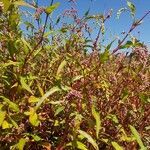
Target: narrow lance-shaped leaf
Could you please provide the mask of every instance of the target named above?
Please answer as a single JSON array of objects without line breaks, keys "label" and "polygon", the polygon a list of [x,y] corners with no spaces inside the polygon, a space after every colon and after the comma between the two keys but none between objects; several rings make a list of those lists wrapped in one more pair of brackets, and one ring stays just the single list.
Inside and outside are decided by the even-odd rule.
[{"label": "narrow lance-shaped leaf", "polygon": [[58,2],[46,8],[45,11],[46,14],[51,14],[55,9],[59,7],[60,3]]},{"label": "narrow lance-shaped leaf", "polygon": [[101,128],[101,125],[100,114],[96,111],[94,105],[92,108],[92,114],[94,117],[96,121],[96,135],[98,139],[99,132]]},{"label": "narrow lance-shaped leaf", "polygon": [[15,128],[18,128],[18,123],[17,125],[16,121],[14,121],[9,115],[9,118],[12,124]]},{"label": "narrow lance-shaped leaf", "polygon": [[21,40],[24,46],[24,51],[26,55],[29,51],[29,50],[32,51],[32,48],[30,44],[23,38]]},{"label": "narrow lance-shaped leaf", "polygon": [[18,143],[17,146],[17,147],[19,150],[23,150],[26,142],[27,142],[26,139],[22,138],[21,138]]},{"label": "narrow lance-shaped leaf", "polygon": [[54,93],[61,90],[59,89],[61,88],[55,87],[52,88],[41,97],[36,106],[36,110],[39,108],[46,98],[47,98]]},{"label": "narrow lance-shaped leaf", "polygon": [[120,8],[117,12],[117,19],[119,19],[120,15],[127,10],[126,6],[125,8]]},{"label": "narrow lance-shaped leaf", "polygon": [[134,18],[136,9],[134,5],[134,4],[129,1],[127,1],[127,4],[131,12],[131,14]]},{"label": "narrow lance-shaped leaf", "polygon": [[67,63],[66,60],[63,60],[60,64],[57,70],[56,77],[57,78],[61,77],[60,76],[61,71],[62,71]]},{"label": "narrow lance-shaped leaf", "polygon": [[7,129],[12,127],[11,124],[9,124],[5,119],[2,124],[2,129]]},{"label": "narrow lance-shaped leaf", "polygon": [[131,125],[129,125],[131,131],[135,138],[141,149],[142,150],[146,150],[146,147],[144,145],[138,132],[135,128],[136,127],[134,127]]},{"label": "narrow lance-shaped leaf", "polygon": [[22,6],[29,7],[35,9],[35,7],[34,6],[30,4],[25,2],[26,1],[21,0],[19,1],[13,2],[14,5]]},{"label": "narrow lance-shaped leaf", "polygon": [[84,15],[85,17],[88,16],[90,9],[90,7],[85,13]]},{"label": "narrow lance-shaped leaf", "polygon": [[79,76],[75,76],[72,80],[72,82],[74,82],[81,79],[82,77],[83,79],[83,75],[77,75]]},{"label": "narrow lance-shaped leaf", "polygon": [[25,78],[21,77],[20,80],[20,82],[22,86],[22,88],[26,90],[32,94],[34,93],[31,91],[29,84],[28,86],[25,80]]},{"label": "narrow lance-shaped leaf", "polygon": [[38,98],[34,96],[30,96],[28,100],[29,103],[34,103],[39,101],[39,98]]},{"label": "narrow lance-shaped leaf", "polygon": [[10,109],[11,109],[16,112],[20,111],[19,110],[19,109],[18,105],[11,101],[7,98],[3,96],[0,96],[1,100],[2,99],[9,105]]},{"label": "narrow lance-shaped leaf", "polygon": [[112,146],[116,149],[114,150],[123,150],[123,148],[116,142],[111,142]]},{"label": "narrow lance-shaped leaf", "polygon": [[6,111],[0,111],[0,126],[1,126],[4,120],[6,115]]},{"label": "narrow lance-shaped leaf", "polygon": [[77,148],[81,150],[88,150],[86,146],[87,145],[85,145],[81,142],[77,141]]},{"label": "narrow lance-shaped leaf", "polygon": [[34,126],[38,126],[40,122],[39,122],[37,113],[33,110],[29,117],[29,122]]},{"label": "narrow lance-shaped leaf", "polygon": [[97,150],[99,150],[98,146],[94,139],[87,133],[85,131],[79,130],[78,129],[79,135],[80,133],[83,137],[87,138],[88,142],[92,144],[93,147]]},{"label": "narrow lance-shaped leaf", "polygon": [[4,6],[4,12],[8,12],[7,11],[9,8],[11,4],[10,0],[1,0],[0,3],[1,1]]},{"label": "narrow lance-shaped leaf", "polygon": [[6,63],[2,64],[2,67],[7,67],[12,65],[13,66],[19,66],[20,62],[15,62],[10,60]]}]

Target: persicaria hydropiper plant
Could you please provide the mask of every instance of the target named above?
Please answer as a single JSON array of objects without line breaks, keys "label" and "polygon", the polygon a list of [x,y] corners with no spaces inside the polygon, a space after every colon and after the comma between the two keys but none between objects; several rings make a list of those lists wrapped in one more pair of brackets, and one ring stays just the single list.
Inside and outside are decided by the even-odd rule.
[{"label": "persicaria hydropiper plant", "polygon": [[[146,150],[150,149],[150,55],[146,45],[132,35],[132,31],[136,29],[146,17],[150,14],[150,10],[139,19],[135,19],[136,6],[130,1],[127,1],[127,7],[119,9],[116,15],[119,17],[121,13],[129,12],[134,20],[129,30],[123,33],[123,38],[119,40],[115,37],[111,42],[104,45],[103,42],[106,32],[105,28],[105,23],[114,15],[112,10],[108,10],[105,14],[90,15],[90,8],[81,18],[76,7],[78,1],[72,0],[67,3],[71,6],[57,17],[54,14],[57,9],[61,8],[61,4],[52,0],[47,8],[39,5],[39,1],[7,0],[0,0],[0,149],[3,150],[45,150],[114,150]],[[97,31],[97,34],[93,36],[93,31]]]}]

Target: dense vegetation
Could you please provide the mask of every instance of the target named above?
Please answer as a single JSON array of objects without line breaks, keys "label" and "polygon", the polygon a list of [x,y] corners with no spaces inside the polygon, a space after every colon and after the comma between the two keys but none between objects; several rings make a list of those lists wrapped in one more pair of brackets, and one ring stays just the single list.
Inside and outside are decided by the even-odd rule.
[{"label": "dense vegetation", "polygon": [[[57,18],[52,18],[52,12],[59,7],[59,3],[52,3],[46,8],[41,7],[36,3],[29,4],[23,1],[11,0],[0,0],[0,150],[15,149],[24,150],[75,150],[79,149],[84,150],[140,150],[150,149],[150,60],[150,56],[146,46],[130,34],[150,12],[148,12],[139,20],[134,20],[128,32],[124,33],[124,38],[116,44],[117,39],[114,39],[106,45],[101,45],[101,38],[105,33],[105,21],[109,20],[112,14],[111,9],[108,13],[101,15],[90,15],[88,10],[81,19],[74,8],[75,1],[70,1],[72,8],[65,11],[64,15]],[[135,6],[129,1],[127,1],[127,7],[121,8],[118,12],[118,16],[124,11],[130,11],[132,17],[135,18]],[[28,9],[36,10],[35,13],[29,14],[35,18],[35,22],[33,23],[24,19],[24,15],[29,15]],[[96,37],[93,41],[91,36],[92,28],[96,27],[90,23],[96,21],[98,32]],[[19,10],[19,5],[24,6],[24,10]],[[72,19],[71,23],[65,19],[65,17]],[[20,27],[24,25],[26,27],[22,31]],[[126,49],[124,53],[121,50]],[[44,16],[47,18],[43,21]]]}]

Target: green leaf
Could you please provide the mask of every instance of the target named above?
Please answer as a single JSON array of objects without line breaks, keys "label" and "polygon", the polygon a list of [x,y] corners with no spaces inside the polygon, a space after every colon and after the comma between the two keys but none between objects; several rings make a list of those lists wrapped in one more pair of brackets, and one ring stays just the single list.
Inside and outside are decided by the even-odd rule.
[{"label": "green leaf", "polygon": [[76,145],[77,143],[77,148],[81,150],[88,150],[86,146],[86,144],[85,146],[82,142],[78,141],[77,141]]},{"label": "green leaf", "polygon": [[32,51],[32,48],[30,44],[29,45],[29,41],[28,43],[24,38],[21,38],[21,40],[24,46],[24,51],[26,55],[29,51],[29,50]]},{"label": "green leaf", "polygon": [[123,49],[132,47],[133,45],[132,41],[127,41],[124,45],[120,46],[120,49]]},{"label": "green leaf", "polygon": [[5,97],[4,96],[0,96],[1,100],[2,99],[9,105],[10,109],[11,109],[16,112],[19,112],[19,108],[18,105],[11,101]]},{"label": "green leaf", "polygon": [[59,101],[61,100],[57,101],[53,101],[47,102],[53,105],[56,105],[64,103],[64,101]]},{"label": "green leaf", "polygon": [[27,84],[24,77],[20,77],[20,82],[22,86],[22,88],[26,90],[32,94],[33,96],[33,92],[31,90],[29,85],[27,85]]},{"label": "green leaf", "polygon": [[36,141],[41,141],[43,139],[39,136],[34,134],[31,134],[31,135],[35,142]]},{"label": "green leaf", "polygon": [[30,96],[28,100],[29,103],[34,103],[39,101],[39,98],[38,98],[34,96]]},{"label": "green leaf", "polygon": [[0,0],[0,3],[1,1],[4,5],[4,12],[7,12],[11,4],[10,0]]},{"label": "green leaf", "polygon": [[15,62],[10,60],[6,63],[2,64],[2,68],[3,66],[4,68],[12,65],[13,66],[19,66],[20,62]]},{"label": "green leaf", "polygon": [[106,46],[105,51],[101,54],[100,55],[100,61],[103,63],[108,60],[109,60],[110,54],[110,49],[115,40],[114,40]]},{"label": "green leaf", "polygon": [[94,105],[92,108],[92,114],[94,117],[96,121],[96,135],[98,139],[100,128],[101,130],[101,125],[100,114],[96,111]]},{"label": "green leaf", "polygon": [[1,126],[4,120],[6,115],[6,111],[0,111],[0,126]]},{"label": "green leaf", "polygon": [[104,49],[106,50],[101,54],[100,55],[100,61],[103,63],[108,60],[109,60],[109,58],[110,54],[108,49]]},{"label": "green leaf", "polygon": [[38,116],[36,112],[33,108],[30,108],[29,122],[34,126],[38,126],[40,122],[39,121]]},{"label": "green leaf", "polygon": [[98,146],[94,139],[88,134],[84,131],[80,130],[78,130],[79,134],[86,138],[87,139],[89,143],[91,143],[93,147],[97,150],[99,150]]},{"label": "green leaf", "polygon": [[116,149],[114,150],[123,150],[123,148],[116,142],[111,142],[112,146]]},{"label": "green leaf", "polygon": [[85,12],[84,16],[87,17],[89,13],[90,9],[89,9]]},{"label": "green leaf", "polygon": [[59,7],[60,3],[58,2],[46,8],[45,11],[46,14],[51,14],[55,9]]},{"label": "green leaf", "polygon": [[27,142],[26,139],[22,138],[21,138],[18,143],[17,146],[18,149],[20,150],[24,150],[25,143]]},{"label": "green leaf", "polygon": [[129,1],[127,1],[127,5],[129,8],[131,12],[131,14],[134,18],[136,10],[136,9],[134,5],[134,4]]},{"label": "green leaf", "polygon": [[55,117],[57,115],[65,109],[65,107],[63,106],[61,106],[57,108],[54,115]]},{"label": "green leaf", "polygon": [[144,145],[138,132],[135,128],[136,127],[134,127],[131,125],[129,125],[129,127],[136,140],[139,145],[141,149],[142,150],[146,150],[147,149]]},{"label": "green leaf", "polygon": [[150,99],[148,95],[149,94],[143,93],[139,93],[139,98],[140,98],[142,102],[146,103],[150,103],[150,100],[148,99]]},{"label": "green leaf", "polygon": [[15,121],[9,116],[8,115],[10,122],[11,120],[12,125],[17,129],[18,129],[18,124],[15,122],[17,121]]},{"label": "green leaf", "polygon": [[107,114],[109,115],[105,118],[111,119],[113,122],[118,123],[119,123],[117,116],[113,114]]},{"label": "green leaf", "polygon": [[60,78],[61,74],[62,71],[67,63],[66,60],[63,60],[60,64],[57,70],[56,77],[56,78]]},{"label": "green leaf", "polygon": [[60,21],[61,17],[57,17],[59,18],[56,20],[56,26]]},{"label": "green leaf", "polygon": [[101,31],[104,36],[105,30],[105,24],[103,22],[101,25]]},{"label": "green leaf", "polygon": [[128,9],[126,8],[120,8],[117,12],[117,19],[119,19],[120,15]]},{"label": "green leaf", "polygon": [[26,1],[21,0],[19,1],[13,2],[14,5],[22,6],[29,7],[35,9],[37,9],[32,5],[31,4],[24,2]]},{"label": "green leaf", "polygon": [[36,110],[39,108],[46,98],[47,98],[54,93],[58,91],[60,91],[60,87],[59,89],[57,86],[52,88],[41,97],[36,106]]},{"label": "green leaf", "polygon": [[81,79],[82,77],[83,79],[83,75],[77,75],[79,76],[75,76],[72,80],[72,82],[74,82]]},{"label": "green leaf", "polygon": [[2,129],[6,129],[11,128],[11,124],[9,124],[5,119],[2,124]]}]

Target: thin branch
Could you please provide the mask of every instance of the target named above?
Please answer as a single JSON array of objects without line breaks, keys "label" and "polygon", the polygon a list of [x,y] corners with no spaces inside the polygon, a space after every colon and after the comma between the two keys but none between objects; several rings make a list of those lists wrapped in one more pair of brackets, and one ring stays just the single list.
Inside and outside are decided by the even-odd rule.
[{"label": "thin branch", "polygon": [[[28,60],[29,60],[33,53],[38,47],[42,42],[43,40],[44,35],[46,28],[47,23],[49,15],[50,14],[46,14],[45,22],[44,25],[41,37],[39,41],[34,47],[32,50],[33,51],[31,51],[26,55],[23,66],[22,67],[21,74],[25,73],[24,72],[24,70]],[[54,1],[55,0],[52,0],[50,5],[52,6]]]},{"label": "thin branch", "polygon": [[[102,29],[102,25],[101,25],[98,32],[97,36],[93,45],[94,45],[94,48],[98,47],[97,46],[97,44],[99,40]],[[108,14],[107,14],[102,22],[102,24],[104,24],[106,20],[110,18],[111,16],[111,11],[109,11]]]},{"label": "thin branch", "polygon": [[123,41],[120,41],[119,45],[114,49],[113,50],[112,54],[113,52],[113,54],[117,52],[120,48],[126,39],[129,35],[140,23],[146,16],[150,14],[150,9],[141,19],[136,22],[133,23],[128,32],[122,40]]}]

